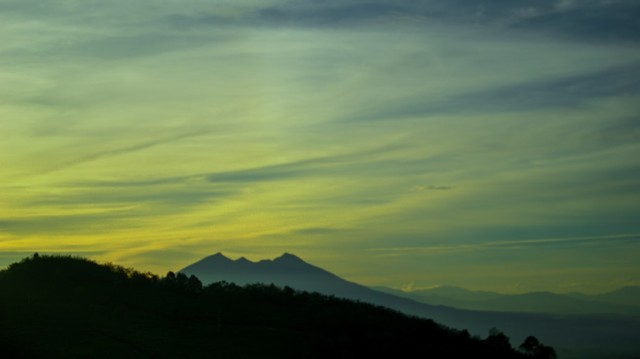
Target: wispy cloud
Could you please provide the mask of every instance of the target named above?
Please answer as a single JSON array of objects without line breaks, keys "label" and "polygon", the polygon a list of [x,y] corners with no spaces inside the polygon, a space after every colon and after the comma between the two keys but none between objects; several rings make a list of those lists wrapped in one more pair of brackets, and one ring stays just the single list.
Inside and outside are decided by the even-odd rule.
[{"label": "wispy cloud", "polygon": [[377,172],[381,169],[389,166],[409,168],[416,163],[392,157],[386,158],[395,151],[402,150],[402,146],[380,146],[376,148],[327,156],[307,158],[300,160],[245,169],[214,173],[205,176],[211,183],[235,183],[280,181],[304,177],[331,177],[358,174],[365,175],[371,172]]},{"label": "wispy cloud", "polygon": [[271,165],[249,169],[216,173],[207,176],[208,180],[214,183],[218,183],[233,182],[237,183],[248,182],[258,182],[282,180],[298,177],[304,174],[309,175],[310,170],[316,170],[324,163],[328,162],[323,159],[311,159],[275,165]]},{"label": "wispy cloud", "polygon": [[185,133],[164,138],[155,140],[147,141],[131,145],[103,151],[83,155],[68,162],[59,164],[44,170],[38,174],[45,174],[85,163],[116,156],[125,155],[133,152],[142,151],[154,147],[169,144],[173,142],[204,135],[209,133],[212,131],[199,131],[197,132]]},{"label": "wispy cloud", "polygon": [[363,112],[352,118],[348,118],[347,121],[365,121],[411,119],[418,117],[439,115],[495,113],[521,111],[536,111],[542,109],[572,107],[588,103],[592,100],[620,96],[632,96],[640,93],[640,82],[636,81],[640,74],[640,63],[634,62],[629,64],[606,69],[599,69],[583,74],[558,77],[542,80],[534,80],[523,83],[483,89],[478,91],[454,94],[441,99],[431,100],[422,98],[391,105],[387,105],[369,112]]},{"label": "wispy cloud", "polygon": [[408,23],[422,22],[426,24],[436,21],[457,23],[489,25],[505,29],[538,32],[545,33],[550,36],[562,36],[583,41],[594,41],[635,42],[639,40],[639,28],[636,19],[640,12],[640,8],[634,1],[592,1],[572,2],[552,0],[538,1],[494,1],[442,0],[432,1],[424,0],[408,2],[394,2],[386,0],[362,1],[299,1],[268,6],[258,12],[262,19],[273,23],[302,26],[322,26],[351,25],[357,23],[384,19],[398,23],[408,18],[413,19]]},{"label": "wispy cloud", "polygon": [[559,244],[570,244],[577,247],[584,245],[596,245],[604,243],[610,244],[612,242],[634,242],[640,239],[640,233],[635,233],[631,234],[616,234],[597,236],[571,237],[543,238],[494,241],[482,241],[475,243],[410,247],[400,247],[368,248],[367,251],[380,253],[380,255],[399,256],[407,254],[414,255],[437,255],[445,253],[468,252],[497,249],[519,250],[539,246],[551,246]]},{"label": "wispy cloud", "polygon": [[[0,218],[0,233],[7,234],[11,234],[20,236],[74,234],[96,234],[108,231],[112,232],[117,228],[116,224],[121,224],[125,222],[129,222],[127,226],[130,226],[130,219],[135,216],[139,218],[140,214],[130,210],[117,210],[108,212],[71,214],[59,215],[54,214],[48,215],[40,215],[20,217],[8,217]],[[142,226],[143,224],[139,222],[136,226]]]},{"label": "wispy cloud", "polygon": [[176,211],[208,202],[212,200],[228,197],[235,192],[229,191],[224,191],[220,189],[214,189],[198,187],[159,187],[148,189],[142,189],[138,188],[130,189],[115,186],[99,191],[84,191],[80,190],[62,195],[56,196],[51,195],[40,198],[27,204],[34,206],[52,206],[56,207],[81,206],[111,206],[116,205],[155,206],[159,208],[169,206]]},{"label": "wispy cloud", "polygon": [[539,16],[533,16],[515,24],[514,28],[526,29],[530,31],[540,31],[570,39],[575,39],[588,42],[637,43],[640,39],[640,26],[636,20],[640,12],[640,7],[636,1],[620,0],[618,1],[601,1],[575,2],[570,6],[563,7],[559,6],[556,11],[543,13]]}]

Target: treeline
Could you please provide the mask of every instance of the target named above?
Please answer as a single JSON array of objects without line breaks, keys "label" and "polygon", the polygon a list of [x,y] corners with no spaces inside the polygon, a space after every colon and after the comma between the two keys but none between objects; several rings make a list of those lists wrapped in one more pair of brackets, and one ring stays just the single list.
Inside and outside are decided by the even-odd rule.
[{"label": "treeline", "polygon": [[467,332],[447,328],[430,320],[406,316],[392,310],[358,302],[268,285],[250,285],[242,287],[223,282],[204,287],[196,277],[170,272],[163,277],[111,264],[99,264],[84,258],[34,255],[10,266],[0,273],[0,347],[5,358],[227,358],[358,358],[362,357],[377,358],[411,356],[435,358],[465,357],[518,358],[555,358],[554,350],[530,336],[517,350],[513,348],[504,334],[494,328],[485,339],[472,336]]}]

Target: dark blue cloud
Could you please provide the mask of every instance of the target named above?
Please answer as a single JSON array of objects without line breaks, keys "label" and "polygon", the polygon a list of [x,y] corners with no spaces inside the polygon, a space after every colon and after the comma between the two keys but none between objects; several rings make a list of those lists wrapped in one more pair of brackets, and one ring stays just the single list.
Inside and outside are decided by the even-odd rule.
[{"label": "dark blue cloud", "polygon": [[476,108],[501,109],[535,109],[549,107],[560,107],[576,105],[595,98],[610,97],[640,93],[640,62],[628,65],[607,69],[592,73],[564,77],[556,79],[505,87],[461,96],[458,100],[462,103],[467,103]]},{"label": "dark blue cloud", "polygon": [[300,25],[311,26],[334,25],[341,23],[351,23],[355,21],[369,20],[390,15],[396,13],[406,13],[408,9],[407,5],[398,3],[381,1],[375,2],[352,2],[336,3],[328,2],[323,4],[311,1],[303,2],[305,1],[270,7],[260,11],[260,17],[264,20],[280,25]]},{"label": "dark blue cloud", "polygon": [[363,112],[346,120],[351,121],[368,121],[396,119],[435,114],[472,113],[487,113],[520,110],[537,110],[547,108],[555,108],[576,106],[593,99],[622,96],[640,93],[640,63],[634,63],[629,65],[621,66],[590,73],[554,79],[507,86],[453,95],[444,100],[434,101],[428,98],[418,99],[413,99],[395,106],[385,105],[383,109]]},{"label": "dark blue cloud", "polygon": [[640,42],[640,2],[610,2],[601,4],[593,4],[589,6],[571,8],[563,11],[553,12],[530,18],[517,23],[512,27],[530,30],[544,31],[569,38],[578,39],[586,41],[629,42]]},{"label": "dark blue cloud", "polygon": [[397,1],[383,0],[347,1],[329,0],[325,1],[307,0],[298,0],[265,8],[259,12],[260,19],[278,25],[315,26],[337,26],[398,16],[420,18],[427,22],[437,21],[454,22],[462,25],[470,23],[482,23],[503,26],[508,23],[506,29],[514,29],[548,33],[555,36],[562,36],[583,41],[640,41],[640,24],[637,19],[640,15],[640,4],[629,1],[606,2],[598,1],[582,2],[570,7],[560,7],[560,0],[525,0],[521,1],[505,0],[480,1],[468,0],[435,0]]},{"label": "dark blue cloud", "polygon": [[417,16],[434,19],[457,19],[485,21],[490,21],[526,12],[532,9],[539,11],[548,11],[554,8],[555,0],[525,0],[521,1],[503,0],[482,1],[470,0],[445,0],[431,1],[427,0],[405,1],[376,0],[348,1],[330,0],[326,1],[308,0],[297,0],[263,9],[259,14],[263,19],[281,23],[307,25],[327,25],[367,20],[384,17],[400,15],[407,16]]}]

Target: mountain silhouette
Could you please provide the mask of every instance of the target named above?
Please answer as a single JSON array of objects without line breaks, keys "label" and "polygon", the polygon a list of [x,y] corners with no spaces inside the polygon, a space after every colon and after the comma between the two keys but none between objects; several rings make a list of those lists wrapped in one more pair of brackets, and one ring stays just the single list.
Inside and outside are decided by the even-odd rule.
[{"label": "mountain silhouette", "polygon": [[312,265],[292,254],[286,253],[272,260],[262,260],[255,262],[250,261],[243,257],[236,260],[231,260],[220,253],[216,253],[178,271],[187,275],[194,275],[206,284],[222,281],[232,282],[238,285],[243,285],[257,283],[273,284],[282,287],[286,286],[296,289],[354,299],[360,299],[364,296],[369,296],[375,293],[371,289],[345,280],[321,268]]},{"label": "mountain silhouette", "polygon": [[[533,333],[544,342],[555,347],[562,358],[636,358],[640,351],[636,348],[640,338],[640,319],[636,317],[627,317],[596,315],[566,315],[459,309],[443,305],[431,305],[398,295],[377,290],[346,280],[326,270],[313,265],[292,254],[286,253],[274,259],[253,262],[243,258],[232,260],[217,252],[178,271],[187,275],[194,275],[207,284],[223,281],[244,285],[255,283],[273,284],[280,287],[286,287],[369,303],[393,309],[407,314],[430,319],[453,328],[466,329],[473,335],[484,336],[494,326],[503,331],[516,342],[520,342]],[[492,293],[475,293],[480,298],[496,298]],[[457,288],[447,288],[448,293],[461,293],[465,290]]]}]

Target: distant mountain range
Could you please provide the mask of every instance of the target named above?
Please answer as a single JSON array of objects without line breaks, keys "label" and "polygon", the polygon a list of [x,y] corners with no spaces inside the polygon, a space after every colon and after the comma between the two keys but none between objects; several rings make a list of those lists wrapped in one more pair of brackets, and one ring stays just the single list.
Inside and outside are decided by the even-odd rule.
[{"label": "distant mountain range", "polygon": [[[412,315],[428,318],[458,329],[467,329],[474,335],[485,336],[491,327],[496,327],[503,331],[516,342],[521,342],[526,336],[533,335],[556,348],[563,359],[580,358],[640,358],[640,318],[631,316],[582,314],[578,315],[567,315],[559,309],[571,303],[556,304],[556,314],[533,313],[537,310],[521,310],[525,304],[518,306],[516,302],[495,293],[467,291],[459,288],[444,288],[438,293],[415,293],[409,294],[388,289],[375,290],[343,279],[323,269],[307,263],[295,255],[286,253],[276,259],[253,262],[243,258],[232,260],[217,252],[178,271],[188,275],[195,275],[206,284],[222,281],[233,282],[240,285],[255,283],[274,284],[281,287],[288,286],[295,289],[321,293],[370,303],[394,309]],[[453,308],[458,305],[473,301],[492,303],[493,309],[475,310]],[[533,294],[528,302],[535,302],[537,296],[551,303],[550,296]],[[590,302],[577,294],[565,300]],[[608,303],[619,303],[621,308],[626,308],[625,299],[619,299],[615,302],[609,299]],[[627,297],[618,293],[610,298]],[[542,308],[542,302],[530,308]],[[501,301],[505,302],[505,307],[500,306]],[[426,299],[435,300],[430,304]],[[517,299],[524,303],[524,299]]]},{"label": "distant mountain range", "polygon": [[401,296],[432,305],[445,305],[463,309],[490,311],[542,313],[567,314],[618,314],[640,316],[640,287],[626,287],[609,293],[594,295],[588,295],[579,293],[559,294],[548,292],[533,292],[521,294],[503,294],[485,291],[471,291],[463,288],[447,286],[443,286],[424,290],[404,291],[382,287],[376,287],[375,289],[388,293]]}]

